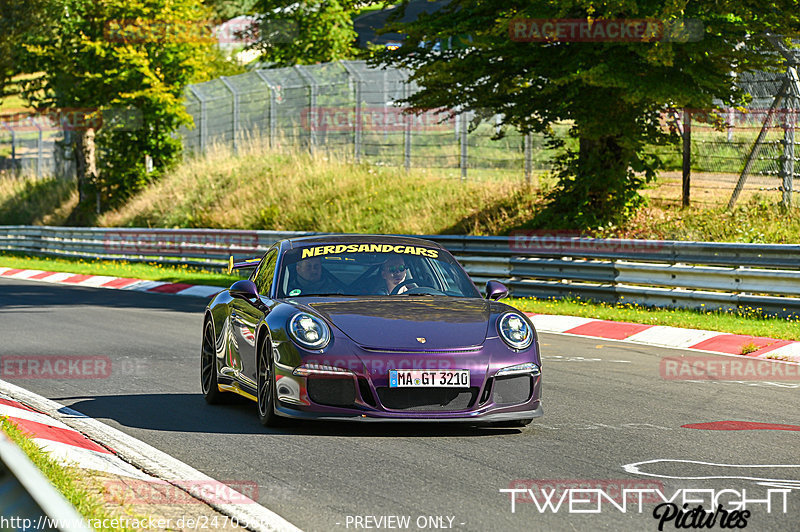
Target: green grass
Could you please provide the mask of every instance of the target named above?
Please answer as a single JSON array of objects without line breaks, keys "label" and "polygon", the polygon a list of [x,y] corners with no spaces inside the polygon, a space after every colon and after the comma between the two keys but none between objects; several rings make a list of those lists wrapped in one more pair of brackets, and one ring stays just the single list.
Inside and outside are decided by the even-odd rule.
[{"label": "green grass", "polygon": [[[656,309],[633,304],[610,305],[580,299],[546,300],[530,298],[509,298],[506,302],[526,312],[580,316],[601,319],[719,331],[738,334],[794,340],[800,340],[800,317],[796,316],[784,319],[764,316],[753,310],[744,309],[741,313],[721,312],[701,312],[679,309]],[[106,261],[88,261],[77,259],[50,259],[17,255],[5,253],[0,255],[0,267],[37,269],[112,276],[227,287],[240,277],[191,268],[186,266],[172,267],[138,263]]]},{"label": "green grass", "polygon": [[[86,475],[80,470],[65,467],[52,459],[34,443],[14,424],[6,418],[0,417],[0,428],[29,458],[59,492],[75,507],[79,514],[88,520],[111,523],[117,517],[104,508],[104,502],[101,494],[103,489],[100,485],[91,490],[83,487],[87,480]],[[104,530],[114,530],[127,531],[132,530],[127,528],[107,528]]]},{"label": "green grass", "polygon": [[686,309],[660,309],[627,303],[614,305],[594,302],[576,298],[558,300],[529,298],[512,298],[505,301],[521,310],[532,313],[568,315],[607,320],[726,332],[736,334],[792,340],[800,340],[800,315],[787,318],[764,316],[755,309],[743,309],[738,312],[722,311],[712,311],[704,312]]},{"label": "green grass", "polygon": [[162,266],[155,263],[139,263],[123,261],[90,260],[66,258],[48,258],[24,255],[6,252],[0,252],[0,266],[9,268],[30,269],[59,272],[66,272],[89,275],[100,275],[189,284],[200,284],[224,287],[228,287],[241,277],[234,275],[228,275],[204,269],[193,268],[185,265],[179,266]]}]

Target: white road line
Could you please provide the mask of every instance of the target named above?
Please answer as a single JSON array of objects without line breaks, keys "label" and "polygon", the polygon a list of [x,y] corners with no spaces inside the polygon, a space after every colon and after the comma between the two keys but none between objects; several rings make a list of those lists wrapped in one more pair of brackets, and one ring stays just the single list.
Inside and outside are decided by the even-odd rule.
[{"label": "white road line", "polygon": [[17,400],[58,419],[94,440],[102,443],[114,449],[122,459],[150,474],[183,489],[222,513],[235,518],[248,528],[257,532],[268,531],[298,532],[300,529],[270,510],[240,494],[235,495],[237,499],[245,502],[236,504],[222,503],[212,494],[203,489],[203,484],[219,482],[169,455],[143,442],[72,409],[3,380],[0,380],[0,391]]}]

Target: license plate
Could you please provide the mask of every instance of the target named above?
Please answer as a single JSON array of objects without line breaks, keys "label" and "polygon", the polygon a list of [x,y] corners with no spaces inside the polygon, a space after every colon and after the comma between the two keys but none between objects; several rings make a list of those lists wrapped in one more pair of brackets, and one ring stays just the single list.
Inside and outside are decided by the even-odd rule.
[{"label": "license plate", "polygon": [[408,387],[470,387],[470,375],[469,370],[389,370],[389,388]]}]

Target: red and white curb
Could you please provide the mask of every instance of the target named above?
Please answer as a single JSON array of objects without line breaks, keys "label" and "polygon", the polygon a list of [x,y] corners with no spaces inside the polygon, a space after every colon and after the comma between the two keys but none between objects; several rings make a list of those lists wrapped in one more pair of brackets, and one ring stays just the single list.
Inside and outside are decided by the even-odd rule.
[{"label": "red and white curb", "polygon": [[[800,342],[711,331],[611,321],[571,316],[538,314],[528,314],[539,331],[622,341],[643,345],[694,350],[710,353],[741,355],[744,346],[754,344],[757,349],[745,355],[754,358],[767,358],[800,363]],[[210,298],[222,290],[220,287],[151,281],[137,279],[50,272],[35,270],[23,270],[0,267],[0,277],[39,281],[80,286]]]},{"label": "red and white curb", "polygon": [[114,475],[119,475],[149,481],[157,480],[123,461],[109,450],[99,445],[71,427],[42,413],[36,411],[10,398],[0,395],[0,416],[7,418],[28,435],[30,439],[57,461],[64,465],[105,472]]},{"label": "red and white curb", "polygon": [[76,286],[137,291],[143,292],[182,295],[208,298],[220,292],[223,288],[212,286],[186,284],[106,276],[88,275],[27,269],[17,269],[0,267],[0,277],[62,284]]},{"label": "red and white curb", "polygon": [[643,345],[694,350],[710,353],[734,355],[742,355],[744,346],[754,345],[757,349],[742,356],[765,359],[769,358],[792,362],[800,362],[800,342],[712,331],[611,321],[571,316],[536,314],[528,314],[538,331],[614,340]]},{"label": "red and white curb", "polygon": [[[94,458],[86,458],[85,450],[94,453],[110,464],[115,460],[124,465],[114,464],[114,470],[104,469],[100,470],[136,478],[156,484],[167,483],[187,492],[222,513],[238,520],[240,526],[257,532],[266,531],[300,532],[299,529],[278,515],[242,494],[228,487],[223,487],[228,500],[239,501],[234,503],[221,501],[217,490],[208,488],[215,485],[222,487],[221,483],[167,454],[122,432],[56,402],[0,379],[0,416],[7,416],[24,431],[30,434],[35,442],[48,450],[52,449],[56,455],[63,453],[71,465],[83,463],[80,467],[98,469],[99,462]],[[104,442],[105,447],[98,445],[97,441]]]}]

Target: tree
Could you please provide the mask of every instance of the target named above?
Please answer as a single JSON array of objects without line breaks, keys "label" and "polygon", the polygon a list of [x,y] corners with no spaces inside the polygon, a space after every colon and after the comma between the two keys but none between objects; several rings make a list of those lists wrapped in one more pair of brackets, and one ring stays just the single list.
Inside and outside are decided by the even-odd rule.
[{"label": "tree", "polygon": [[292,66],[298,64],[311,64],[351,58],[355,54],[354,45],[356,37],[352,19],[358,5],[362,3],[354,0],[313,0],[293,3],[287,6],[286,2],[271,0],[257,0],[256,9],[261,15],[259,42],[255,47],[262,52],[262,61],[273,63],[277,67]]},{"label": "tree", "polygon": [[249,15],[254,13],[254,8],[258,0],[202,0],[205,5],[212,9],[213,13],[213,17],[216,22],[222,22],[236,17],[242,15]]},{"label": "tree", "polygon": [[[502,113],[504,122],[525,132],[544,132],[552,145],[564,149],[554,168],[559,183],[548,197],[550,203],[542,220],[562,227],[587,228],[623,221],[641,204],[640,187],[655,176],[662,164],[657,156],[647,155],[647,145],[675,143],[678,135],[661,127],[661,116],[666,107],[705,109],[743,104],[748,97],[735,85],[736,72],[776,68],[782,60],[767,41],[766,34],[796,34],[800,24],[798,1],[789,0],[769,2],[654,0],[648,2],[567,0],[562,2],[511,0],[474,1],[454,0],[443,9],[406,24],[394,24],[388,31],[401,31],[408,36],[400,50],[383,52],[375,61],[413,70],[412,79],[423,88],[406,100],[413,108],[473,109],[479,118]],[[570,37],[570,27],[543,26],[541,19],[581,20],[596,31],[606,23],[619,20],[653,22],[656,32],[633,33],[640,41],[613,39],[613,34],[589,35],[594,42],[582,42]],[[422,43],[469,35],[470,46],[438,50]],[[700,34],[661,39],[660,28],[681,28],[681,20]],[[571,121],[568,145],[551,133],[553,122]],[[564,31],[555,39],[548,31]],[[535,40],[540,42],[519,42],[520,37]]]},{"label": "tree", "polygon": [[25,50],[23,44],[27,39],[41,31],[41,28],[47,26],[53,17],[53,3],[49,0],[4,0],[0,5],[0,98],[6,96],[12,78],[26,70],[24,65],[25,59],[24,54]]},{"label": "tree", "polygon": [[[208,12],[198,0],[59,0],[60,13],[47,35],[26,48],[33,59],[32,68],[45,74],[26,88],[26,95],[37,109],[48,109],[59,118],[67,118],[67,128],[71,130],[78,171],[78,184],[81,202],[88,200],[88,190],[102,191],[111,204],[121,201],[173,164],[181,151],[181,141],[173,134],[180,125],[192,123],[183,105],[183,89],[205,67],[202,63],[213,43],[207,24]],[[152,158],[154,172],[149,173],[145,167],[145,156]]]}]

